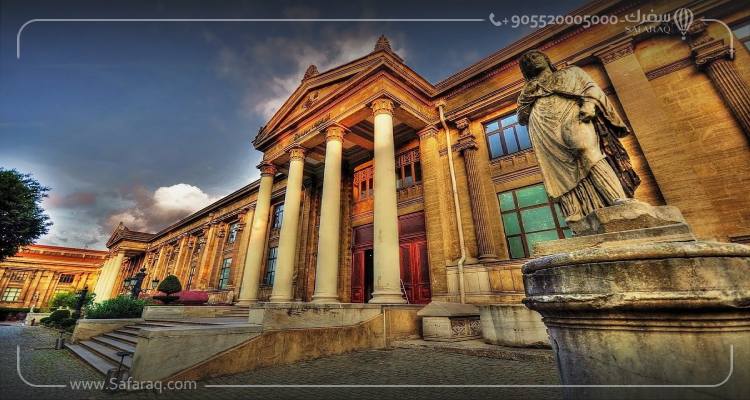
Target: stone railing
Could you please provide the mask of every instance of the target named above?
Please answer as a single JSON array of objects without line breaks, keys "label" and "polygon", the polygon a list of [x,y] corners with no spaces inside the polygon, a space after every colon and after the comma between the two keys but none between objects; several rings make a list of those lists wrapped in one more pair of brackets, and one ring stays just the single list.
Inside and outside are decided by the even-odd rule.
[{"label": "stone railing", "polygon": [[232,304],[234,300],[235,295],[233,290],[207,290],[209,296],[208,299],[207,304],[211,305],[226,304]]}]

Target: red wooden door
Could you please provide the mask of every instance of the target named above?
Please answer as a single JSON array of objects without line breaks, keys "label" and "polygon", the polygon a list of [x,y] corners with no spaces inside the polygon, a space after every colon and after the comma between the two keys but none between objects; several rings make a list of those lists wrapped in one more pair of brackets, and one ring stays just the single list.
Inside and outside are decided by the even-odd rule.
[{"label": "red wooden door", "polygon": [[405,293],[409,303],[416,304],[425,304],[430,302],[431,296],[429,277],[429,265],[427,255],[427,251],[426,240],[419,238],[400,243],[400,256],[401,278]]},{"label": "red wooden door", "polygon": [[365,303],[364,260],[364,249],[353,251],[352,258],[351,288],[351,303]]}]

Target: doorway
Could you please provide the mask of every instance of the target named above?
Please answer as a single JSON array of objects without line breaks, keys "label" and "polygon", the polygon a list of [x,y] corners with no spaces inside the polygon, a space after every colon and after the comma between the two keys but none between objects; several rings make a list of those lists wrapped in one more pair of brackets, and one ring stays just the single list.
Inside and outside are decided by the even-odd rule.
[{"label": "doorway", "polygon": [[[423,213],[419,212],[399,217],[399,230],[400,264],[402,290],[410,304],[425,304],[430,302],[431,296],[429,273],[429,265]],[[351,303],[366,303],[371,299],[374,288],[373,225],[367,224],[353,229],[352,265],[351,282]]]}]

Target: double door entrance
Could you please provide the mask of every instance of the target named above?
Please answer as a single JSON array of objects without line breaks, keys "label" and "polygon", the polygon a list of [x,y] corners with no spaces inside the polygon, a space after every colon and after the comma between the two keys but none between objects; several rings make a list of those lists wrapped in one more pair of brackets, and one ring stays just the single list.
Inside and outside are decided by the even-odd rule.
[{"label": "double door entrance", "polygon": [[[399,243],[402,290],[410,304],[424,304],[429,303],[431,296],[429,274],[429,266],[425,231],[424,216],[422,212],[399,216]],[[353,234],[352,269],[351,301],[355,303],[363,303],[370,300],[374,287],[374,279],[373,224],[355,227]]]}]

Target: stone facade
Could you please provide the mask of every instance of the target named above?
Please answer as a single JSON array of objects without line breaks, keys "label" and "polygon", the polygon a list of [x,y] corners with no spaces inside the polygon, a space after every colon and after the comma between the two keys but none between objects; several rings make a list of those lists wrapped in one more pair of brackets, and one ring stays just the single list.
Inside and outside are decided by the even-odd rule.
[{"label": "stone facade", "polygon": [[99,275],[99,268],[108,252],[84,249],[41,245],[31,245],[20,249],[18,253],[0,263],[0,307],[7,308],[16,308],[45,307],[57,292],[75,292],[87,287],[92,291]]},{"label": "stone facade", "polygon": [[[543,50],[558,67],[575,64],[590,74],[620,112],[634,133],[623,140],[642,182],[634,197],[651,204],[678,206],[697,238],[745,243],[750,239],[750,158],[744,92],[750,79],[750,52],[737,41],[734,55],[720,51],[727,42],[727,30],[715,22],[696,27],[684,40],[678,35],[626,22],[624,16],[643,8],[644,12],[668,13],[689,4],[697,17],[719,19],[734,28],[750,22],[750,8],[740,2],[708,1],[698,5],[680,0],[648,2],[610,1],[590,3],[575,13],[619,15],[621,23],[588,27],[557,25],[545,27],[437,83],[431,83],[409,68],[382,37],[370,54],[322,73],[311,65],[297,89],[257,135],[252,144],[263,153],[262,178],[156,234],[136,233],[119,226],[108,244],[111,255],[103,273],[109,277],[96,289],[110,296],[122,290],[122,280],[145,265],[149,280],[174,273],[191,289],[210,290],[213,303],[276,301],[360,302],[369,300],[391,303],[401,301],[403,291],[408,302],[458,301],[463,297],[470,303],[519,303],[524,294],[521,265],[528,261],[533,240],[523,229],[516,235],[503,219],[524,214],[519,190],[539,191],[542,179],[533,148],[522,148],[522,139],[501,146],[493,124],[513,115],[523,81],[517,59],[532,47]],[[567,227],[558,218],[547,234],[564,239]],[[554,201],[539,205],[554,213]],[[501,198],[511,199],[509,209],[502,209]],[[333,171],[325,165],[341,165]],[[280,217],[281,202],[286,215]]]}]

